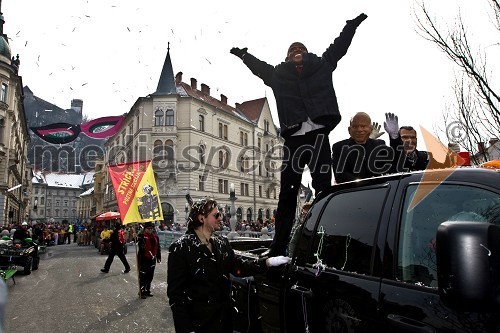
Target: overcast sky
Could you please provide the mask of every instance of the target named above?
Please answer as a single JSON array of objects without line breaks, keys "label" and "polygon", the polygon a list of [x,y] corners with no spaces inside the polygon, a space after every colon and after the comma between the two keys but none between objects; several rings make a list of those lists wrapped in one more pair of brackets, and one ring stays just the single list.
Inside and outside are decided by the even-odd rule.
[{"label": "overcast sky", "polygon": [[[271,90],[250,72],[239,59],[229,53],[231,47],[248,47],[248,52],[275,66],[284,60],[288,46],[295,41],[302,41],[312,53],[321,54],[341,31],[346,21],[363,12],[369,16],[357,30],[350,48],[333,73],[333,79],[343,120],[330,136],[331,143],[346,138],[349,118],[358,111],[368,112],[374,121],[382,123],[386,112],[397,113],[401,125],[423,126],[431,132],[442,119],[442,112],[451,103],[453,94],[454,66],[435,46],[418,35],[413,15],[414,0],[298,1],[176,1],[152,0],[135,1],[125,0],[2,0],[2,11],[5,19],[4,32],[8,35],[13,55],[20,54],[23,84],[28,85],[35,95],[63,108],[69,108],[71,99],[83,99],[83,112],[91,118],[125,114],[138,98],[153,93],[156,89],[169,42],[174,74],[182,70],[184,83],[193,77],[210,87],[212,96],[226,95],[230,105],[267,96],[277,125],[275,101]],[[450,25],[459,7],[467,16],[466,22],[474,35],[472,47],[491,47],[496,42],[486,0],[442,0],[429,2],[430,11],[443,26]]]}]

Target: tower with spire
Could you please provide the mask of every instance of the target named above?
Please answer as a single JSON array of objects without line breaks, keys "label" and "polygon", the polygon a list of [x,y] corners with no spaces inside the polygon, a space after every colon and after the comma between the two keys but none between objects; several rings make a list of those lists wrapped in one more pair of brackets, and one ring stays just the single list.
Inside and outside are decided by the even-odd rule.
[{"label": "tower with spire", "polygon": [[[220,94],[220,98],[212,96],[208,85],[192,77],[189,83],[182,82],[183,73],[179,72],[174,76],[169,43],[156,90],[145,97],[138,98],[127,114],[120,131],[105,143],[105,150],[110,152],[106,159],[110,164],[137,161],[151,160],[159,193],[165,224],[185,223],[186,193],[196,199],[213,196],[223,207],[229,204],[229,187],[233,183],[238,195],[237,216],[239,220],[253,221],[270,219],[274,215],[279,195],[279,169],[282,159],[278,156],[266,165],[265,160],[266,152],[281,143],[275,126],[269,126],[273,121],[266,97],[229,106],[227,96]],[[111,192],[103,201],[103,211],[118,209],[116,200]],[[106,179],[103,184],[112,188],[110,180]]]}]

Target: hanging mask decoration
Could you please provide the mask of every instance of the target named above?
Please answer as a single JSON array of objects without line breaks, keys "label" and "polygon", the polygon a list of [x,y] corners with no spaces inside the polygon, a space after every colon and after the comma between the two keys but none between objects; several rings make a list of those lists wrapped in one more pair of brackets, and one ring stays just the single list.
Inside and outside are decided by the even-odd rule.
[{"label": "hanging mask decoration", "polygon": [[66,123],[57,123],[39,127],[29,127],[38,137],[49,143],[56,144],[65,144],[74,141],[80,133],[82,133],[91,138],[98,139],[105,139],[111,137],[119,131],[125,118],[124,116],[111,116],[107,117],[102,117],[77,125]]}]

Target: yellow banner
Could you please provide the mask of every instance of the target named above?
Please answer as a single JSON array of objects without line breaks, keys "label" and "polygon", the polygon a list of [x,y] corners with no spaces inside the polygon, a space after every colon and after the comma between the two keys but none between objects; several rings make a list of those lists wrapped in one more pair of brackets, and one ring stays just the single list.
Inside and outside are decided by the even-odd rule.
[{"label": "yellow banner", "polygon": [[163,216],[159,197],[152,167],[151,161],[144,161],[140,162],[134,162],[114,165],[107,167],[113,184],[122,221],[123,224],[138,222],[153,222],[157,220],[163,220]]}]

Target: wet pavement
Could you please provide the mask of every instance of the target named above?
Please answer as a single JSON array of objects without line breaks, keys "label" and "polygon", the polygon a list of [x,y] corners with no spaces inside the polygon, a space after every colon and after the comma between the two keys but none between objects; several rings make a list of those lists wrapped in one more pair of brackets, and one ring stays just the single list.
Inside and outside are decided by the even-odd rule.
[{"label": "wet pavement", "polygon": [[82,246],[73,243],[48,247],[41,257],[39,269],[26,276],[20,270],[15,276],[16,285],[12,280],[7,281],[8,295],[4,327],[4,333],[31,332],[63,332],[67,333],[92,332],[174,332],[172,317],[167,298],[166,291],[167,249],[162,250],[163,262],[157,266],[152,286],[153,297],[141,300],[138,296],[138,277],[134,245],[130,243],[126,257],[132,269],[128,274],[120,273],[124,268],[119,258],[115,257],[109,273],[101,273],[107,255],[100,255],[94,245]]}]

